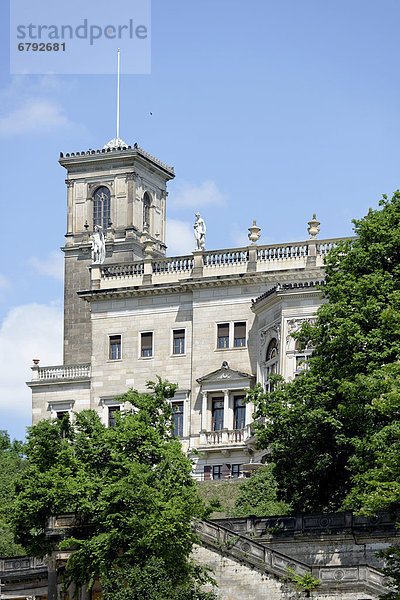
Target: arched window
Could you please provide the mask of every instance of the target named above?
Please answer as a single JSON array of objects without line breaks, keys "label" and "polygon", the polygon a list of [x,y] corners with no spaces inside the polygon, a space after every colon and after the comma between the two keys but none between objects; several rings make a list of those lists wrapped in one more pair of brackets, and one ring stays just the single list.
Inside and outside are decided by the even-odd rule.
[{"label": "arched window", "polygon": [[271,392],[274,388],[274,384],[270,380],[272,376],[277,374],[278,370],[278,343],[276,338],[274,338],[269,342],[266,353],[265,374],[264,378],[266,391]]},{"label": "arched window", "polygon": [[102,227],[103,230],[106,230],[109,225],[110,221],[110,192],[108,188],[104,186],[100,186],[96,191],[94,195],[93,214],[93,228],[97,225]]},{"label": "arched window", "polygon": [[145,192],[144,196],[143,197],[143,227],[148,226],[146,227],[150,228],[150,216],[151,198],[148,192]]}]

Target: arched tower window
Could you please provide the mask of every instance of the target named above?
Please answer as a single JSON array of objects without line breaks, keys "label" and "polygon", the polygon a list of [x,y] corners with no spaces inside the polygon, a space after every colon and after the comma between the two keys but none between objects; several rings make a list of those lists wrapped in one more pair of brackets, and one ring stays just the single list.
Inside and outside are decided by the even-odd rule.
[{"label": "arched tower window", "polygon": [[143,197],[143,228],[146,224],[150,229],[150,216],[151,198],[149,193],[147,192],[146,191]]},{"label": "arched tower window", "polygon": [[105,186],[100,186],[96,191],[94,195],[93,216],[93,228],[97,225],[102,227],[104,231],[109,226],[110,220],[110,193],[109,189]]},{"label": "arched tower window", "polygon": [[266,391],[271,392],[274,388],[274,384],[270,380],[271,376],[276,375],[278,371],[278,343],[276,338],[273,338],[269,343],[267,348],[265,360],[265,373],[264,378]]}]

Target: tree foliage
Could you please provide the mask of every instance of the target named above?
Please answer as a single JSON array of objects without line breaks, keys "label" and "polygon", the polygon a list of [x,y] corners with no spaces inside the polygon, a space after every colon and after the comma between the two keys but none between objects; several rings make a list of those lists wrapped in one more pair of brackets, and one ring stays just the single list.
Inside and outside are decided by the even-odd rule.
[{"label": "tree foliage", "polygon": [[11,556],[22,555],[24,551],[23,547],[17,544],[15,541],[9,518],[11,509],[15,495],[15,483],[17,478],[24,468],[24,461],[22,455],[22,444],[17,441],[11,441],[6,431],[0,431],[0,556]]},{"label": "tree foliage", "polygon": [[74,513],[77,524],[62,543],[62,548],[75,550],[68,561],[65,573],[66,582],[73,581],[79,586],[99,576],[105,599],[122,600],[201,599],[215,596],[201,592],[199,585],[208,577],[189,557],[194,539],[191,526],[192,517],[201,516],[204,507],[197,494],[191,471],[192,465],[182,451],[179,441],[172,436],[171,422],[172,414],[168,399],[173,396],[176,386],[160,381],[156,384],[149,382],[150,393],[144,395],[132,390],[120,398],[132,405],[132,409],[116,415],[116,425],[107,429],[93,410],[77,413],[72,424],[67,417],[60,421],[43,421],[30,429],[26,448],[28,467],[18,483],[18,493],[13,518],[18,539],[32,555],[41,556],[53,550],[45,531],[50,516]]},{"label": "tree foliage", "polygon": [[337,510],[344,506],[366,512],[382,507],[394,510],[399,504],[399,465],[398,452],[400,425],[399,415],[400,357],[400,193],[396,192],[391,200],[384,197],[378,210],[370,210],[365,218],[353,221],[357,239],[341,243],[326,256],[326,284],[322,290],[326,302],[318,310],[315,325],[305,324],[297,336],[302,347],[311,345],[314,349],[307,371],[290,383],[279,382],[272,393],[265,394],[258,388],[251,394],[260,422],[257,427],[259,446],[270,448],[281,495],[295,509],[308,511]]},{"label": "tree foliage", "polygon": [[265,465],[250,477],[240,484],[240,490],[233,509],[230,513],[230,516],[237,517],[242,517],[250,515],[259,516],[268,516],[289,514],[291,506],[277,499],[278,489],[278,485],[273,473],[273,465]]}]

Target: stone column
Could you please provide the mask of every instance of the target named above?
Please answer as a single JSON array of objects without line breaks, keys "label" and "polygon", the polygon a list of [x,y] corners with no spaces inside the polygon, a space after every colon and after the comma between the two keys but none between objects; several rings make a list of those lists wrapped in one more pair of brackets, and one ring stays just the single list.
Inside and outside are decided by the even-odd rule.
[{"label": "stone column", "polygon": [[127,228],[131,234],[132,228],[134,224],[134,203],[136,199],[136,174],[137,173],[133,172],[126,175],[127,197],[127,217],[126,222]]},{"label": "stone column", "polygon": [[224,425],[222,433],[222,442],[227,444],[228,440],[229,418],[229,392],[226,388],[224,391],[223,389],[224,397]]},{"label": "stone column", "polygon": [[230,405],[230,401],[231,399],[229,394],[229,390],[225,389],[224,391],[223,389],[224,397],[224,429],[233,429],[232,410],[231,406]]},{"label": "stone column", "polygon": [[254,410],[253,404],[251,402],[247,402],[245,406],[245,424],[246,426],[250,424],[252,421],[252,414]]},{"label": "stone column", "polygon": [[90,592],[88,591],[87,584],[84,584],[81,589],[81,595],[80,593],[81,599],[82,600],[90,600]]},{"label": "stone column", "polygon": [[201,429],[203,432],[207,431],[207,421],[208,397],[207,392],[202,392],[202,403],[201,424]]},{"label": "stone column", "polygon": [[48,573],[48,600],[57,600],[57,566],[55,558],[53,556],[49,556],[45,561],[47,565]]},{"label": "stone column", "polygon": [[73,190],[74,182],[70,180],[66,179],[65,182],[67,186],[67,234],[75,233],[73,231]]}]

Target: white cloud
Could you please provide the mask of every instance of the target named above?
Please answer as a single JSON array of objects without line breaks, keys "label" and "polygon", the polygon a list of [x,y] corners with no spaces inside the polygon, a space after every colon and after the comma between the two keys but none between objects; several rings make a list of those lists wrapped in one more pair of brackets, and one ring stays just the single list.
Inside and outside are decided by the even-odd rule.
[{"label": "white cloud", "polygon": [[61,252],[57,251],[52,251],[47,259],[41,260],[35,256],[29,257],[28,264],[34,268],[39,274],[46,275],[52,277],[57,280],[62,281],[63,279],[63,256]]},{"label": "white cloud", "polygon": [[169,204],[173,207],[200,209],[202,207],[210,205],[214,206],[219,205],[225,205],[228,197],[220,191],[214,181],[208,180],[210,181],[205,181],[199,185],[184,183],[179,186],[176,192],[171,192],[169,199]]},{"label": "white cloud", "polygon": [[11,285],[9,281],[4,275],[0,274],[0,293],[11,288]]},{"label": "white cloud", "polygon": [[47,99],[38,98],[26,99],[20,106],[10,110],[6,116],[0,117],[0,136],[5,137],[22,134],[33,133],[52,132],[55,130],[66,129],[75,126],[67,117],[62,106],[58,102]]},{"label": "white cloud", "polygon": [[29,304],[15,307],[6,315],[0,329],[0,411],[10,419],[17,420],[23,418],[26,425],[31,423],[31,391],[24,383],[32,378],[30,368],[33,358],[39,358],[43,366],[60,364],[62,360],[62,311],[60,306],[55,304],[46,305],[36,304]]},{"label": "white cloud", "polygon": [[195,242],[193,230],[193,225],[189,222],[168,218],[166,226],[166,243],[168,248],[167,252],[168,256],[186,255],[192,253],[195,247]]}]

